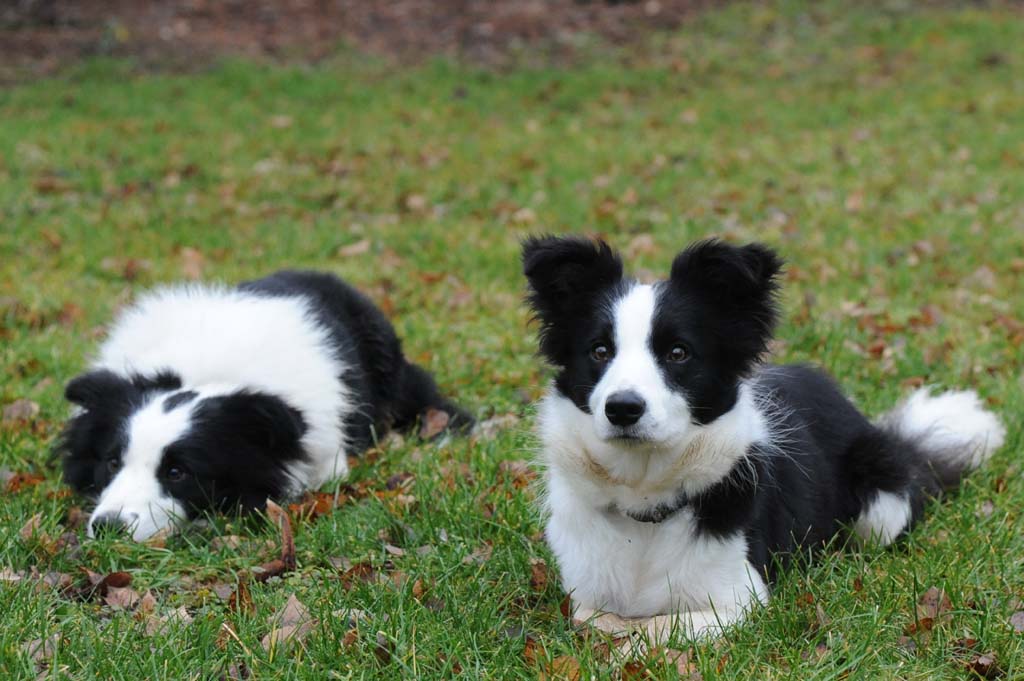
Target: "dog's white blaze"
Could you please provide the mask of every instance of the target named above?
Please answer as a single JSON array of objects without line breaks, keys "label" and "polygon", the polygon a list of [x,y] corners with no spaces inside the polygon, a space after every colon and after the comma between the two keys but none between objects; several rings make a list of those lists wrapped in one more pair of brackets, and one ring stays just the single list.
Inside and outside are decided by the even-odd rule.
[{"label": "dog's white blaze", "polygon": [[123,454],[120,471],[103,491],[91,516],[88,530],[91,537],[94,531],[93,520],[108,513],[116,514],[129,526],[134,540],[142,540],[171,525],[176,518],[184,517],[184,509],[174,498],[166,494],[159,482],[158,473],[165,447],[180,438],[189,430],[191,405],[184,405],[167,413],[163,410],[164,395],[160,395],[131,416],[127,425],[127,446]]},{"label": "dog's white blaze", "polygon": [[603,376],[591,394],[589,406],[594,416],[598,433],[602,438],[610,438],[618,432],[605,415],[605,405],[609,396],[620,391],[634,391],[642,397],[646,404],[645,412],[634,428],[641,435],[655,441],[663,441],[681,433],[689,420],[689,410],[684,395],[669,389],[661,374],[657,360],[649,347],[657,301],[656,288],[650,285],[637,285],[615,303],[613,311],[615,354]]},{"label": "dog's white blaze", "polygon": [[886,546],[892,543],[909,524],[912,516],[911,506],[906,496],[884,491],[880,491],[877,496],[861,513],[855,522],[854,529],[859,538],[866,543],[874,541]]}]

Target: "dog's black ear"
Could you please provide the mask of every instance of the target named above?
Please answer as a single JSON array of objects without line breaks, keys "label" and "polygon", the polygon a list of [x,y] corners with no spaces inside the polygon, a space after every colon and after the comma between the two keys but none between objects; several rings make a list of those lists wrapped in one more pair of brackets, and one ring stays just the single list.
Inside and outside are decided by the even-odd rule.
[{"label": "dog's black ear", "polygon": [[781,270],[783,262],[776,253],[765,245],[754,243],[743,246],[733,246],[716,239],[709,239],[691,245],[676,257],[671,267],[671,282],[699,290],[723,304],[733,303],[742,306],[761,303],[773,303],[778,287],[777,276]]},{"label": "dog's black ear", "polygon": [[734,246],[716,239],[710,239],[695,243],[679,254],[672,264],[670,282],[680,290],[697,294],[729,314],[731,319],[724,333],[731,348],[753,360],[764,351],[772,335],[779,316],[777,298],[779,286],[778,277],[784,262],[773,250],[762,244],[753,243],[743,246]]},{"label": "dog's black ear", "polygon": [[179,390],[183,385],[181,377],[174,372],[168,369],[164,369],[150,375],[136,374],[131,377],[131,384],[138,390],[142,392],[155,391],[168,391]]},{"label": "dog's black ear", "polygon": [[284,458],[293,458],[299,445],[299,441],[306,431],[306,425],[300,412],[287,404],[279,397],[264,393],[244,390],[227,395],[207,398],[199,404],[194,417],[197,423],[206,423],[210,431],[218,440],[229,441],[235,438],[240,438],[258,448]]},{"label": "dog's black ear", "polygon": [[522,249],[523,270],[530,287],[528,302],[539,317],[546,322],[582,307],[622,279],[623,269],[621,258],[603,241],[594,241],[577,237],[560,237],[545,236],[529,238],[524,241]]},{"label": "dog's black ear", "polygon": [[114,402],[120,402],[133,389],[131,384],[124,378],[108,370],[95,370],[80,375],[71,380],[65,388],[65,398],[72,403],[87,409],[93,409]]}]

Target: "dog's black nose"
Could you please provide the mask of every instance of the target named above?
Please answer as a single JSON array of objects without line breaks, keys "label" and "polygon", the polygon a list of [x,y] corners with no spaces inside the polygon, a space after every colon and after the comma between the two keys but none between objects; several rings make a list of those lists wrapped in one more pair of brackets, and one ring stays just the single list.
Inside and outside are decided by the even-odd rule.
[{"label": "dog's black nose", "polygon": [[637,393],[633,391],[618,391],[608,397],[605,407],[605,413],[609,421],[614,425],[624,427],[633,425],[641,418],[645,411],[646,405],[644,399]]},{"label": "dog's black nose", "polygon": [[113,512],[107,512],[95,518],[91,522],[92,533],[96,536],[122,534],[126,531],[128,526],[124,519],[117,513]]}]

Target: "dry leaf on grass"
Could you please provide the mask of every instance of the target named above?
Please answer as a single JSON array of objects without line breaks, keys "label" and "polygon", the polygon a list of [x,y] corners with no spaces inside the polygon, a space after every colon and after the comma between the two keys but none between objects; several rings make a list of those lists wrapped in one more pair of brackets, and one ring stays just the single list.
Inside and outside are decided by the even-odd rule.
[{"label": "dry leaf on grass", "polygon": [[289,643],[300,642],[319,625],[318,621],[310,616],[307,607],[292,593],[283,608],[278,612],[268,618],[268,623],[272,624],[272,629],[262,640],[262,645],[265,650],[269,651],[273,648]]},{"label": "dry leaf on grass", "polygon": [[254,603],[246,579],[240,579],[237,587],[230,595],[228,599],[228,606],[231,611],[237,612],[252,613],[255,609]]},{"label": "dry leaf on grass", "polygon": [[191,280],[197,280],[202,279],[205,265],[205,257],[200,251],[192,247],[183,247],[180,252],[181,271],[185,278]]},{"label": "dry leaf on grass", "polygon": [[40,529],[42,522],[42,513],[36,513],[23,525],[19,531],[19,535],[23,541],[29,541],[35,538],[45,536]]},{"label": "dry leaf on grass", "polygon": [[23,572],[14,570],[8,567],[0,568],[0,582],[5,582],[12,583],[21,581],[25,576]]},{"label": "dry leaf on grass", "polygon": [[1009,621],[1015,633],[1024,633],[1024,611],[1017,611],[1011,615],[1011,616]]},{"label": "dry leaf on grass", "polygon": [[363,239],[341,247],[337,251],[337,255],[340,257],[350,257],[367,254],[371,248],[371,241],[368,239]]},{"label": "dry leaf on grass", "polygon": [[162,635],[175,626],[187,626],[192,622],[192,618],[185,607],[181,606],[160,617],[150,617],[146,619],[145,631],[147,636],[151,636]]},{"label": "dry leaf on grass", "polygon": [[545,591],[553,576],[552,571],[545,561],[539,558],[530,558],[531,573],[530,584],[533,591],[539,593]]},{"label": "dry leaf on grass", "polygon": [[445,411],[431,408],[426,410],[420,430],[420,437],[425,440],[429,440],[444,431],[450,420],[450,415]]},{"label": "dry leaf on grass", "polygon": [[929,632],[935,627],[951,619],[953,606],[947,594],[936,587],[931,587],[921,596],[917,604],[915,621],[909,625],[904,632],[908,635],[913,635],[922,632]]},{"label": "dry leaf on grass", "polygon": [[463,558],[462,563],[467,565],[476,564],[482,564],[490,560],[493,553],[493,546],[488,542],[470,554]]},{"label": "dry leaf on grass", "polygon": [[650,234],[640,234],[631,239],[627,245],[625,250],[629,258],[633,259],[640,255],[649,255],[657,252],[657,245],[654,237]]},{"label": "dry leaf on grass", "polygon": [[231,551],[235,551],[239,550],[242,544],[242,538],[237,535],[221,535],[213,538],[210,543],[210,548],[216,551],[222,551],[226,549]]},{"label": "dry leaf on grass", "polygon": [[156,598],[148,589],[139,600],[136,610],[137,616],[145,616],[154,614],[158,604]]},{"label": "dry leaf on grass", "polygon": [[475,428],[473,434],[484,439],[493,439],[500,432],[506,429],[516,426],[520,420],[519,416],[513,413],[506,413],[508,414],[497,415],[478,423]]},{"label": "dry leaf on grass", "polygon": [[287,512],[273,501],[268,499],[266,503],[267,518],[280,529],[281,539],[281,557],[270,561],[253,569],[253,578],[261,582],[294,570],[296,566],[296,556],[294,540],[290,519]]},{"label": "dry leaf on grass", "polygon": [[529,462],[522,460],[513,460],[511,461],[504,461],[499,464],[499,470],[504,477],[509,480],[514,488],[518,489],[522,489],[528,486],[537,476],[536,471],[530,466]]},{"label": "dry leaf on grass", "polygon": [[985,679],[992,679],[997,678],[1004,673],[999,667],[994,653],[987,653],[975,655],[965,664],[968,670],[978,677]]},{"label": "dry leaf on grass", "polygon": [[40,408],[38,404],[30,400],[22,398],[18,399],[4,407],[2,413],[2,420],[0,420],[4,426],[11,426],[25,423],[36,417],[40,413]]},{"label": "dry leaf on grass", "polygon": [[59,633],[54,633],[46,638],[40,639],[34,639],[21,645],[21,649],[30,659],[38,665],[49,661],[52,657],[61,641],[61,637]]},{"label": "dry leaf on grass", "polygon": [[380,575],[377,569],[368,560],[355,564],[345,570],[341,577],[342,584],[345,590],[351,590],[358,583],[374,583],[380,580]]},{"label": "dry leaf on grass", "polygon": [[5,486],[6,491],[11,494],[15,494],[20,492],[25,489],[33,487],[45,481],[45,477],[41,474],[28,472],[13,473],[6,481]]},{"label": "dry leaf on grass", "polygon": [[582,673],[579,661],[575,657],[564,655],[555,658],[543,668],[538,671],[538,678],[542,681],[579,681]]},{"label": "dry leaf on grass", "polygon": [[123,609],[130,609],[137,605],[140,601],[140,596],[135,590],[130,587],[108,587],[106,593],[103,597],[104,602],[111,607]]}]

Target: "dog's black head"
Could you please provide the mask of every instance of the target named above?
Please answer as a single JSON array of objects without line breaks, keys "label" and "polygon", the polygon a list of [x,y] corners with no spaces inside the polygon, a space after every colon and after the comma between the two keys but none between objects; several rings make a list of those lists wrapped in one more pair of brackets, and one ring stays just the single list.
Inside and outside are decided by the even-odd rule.
[{"label": "dog's black head", "polygon": [[573,238],[542,237],[527,240],[523,247],[524,272],[529,284],[528,300],[540,324],[540,351],[557,370],[555,389],[593,417],[595,430],[603,440],[667,443],[679,438],[691,423],[707,424],[730,409],[736,399],[739,382],[765,351],[777,319],[776,278],[782,263],[773,251],[759,244],[736,247],[714,239],[695,243],[675,257],[669,278],[648,286],[623,277],[622,261],[605,243]]},{"label": "dog's black head", "polygon": [[78,492],[99,498],[89,522],[90,534],[101,526],[125,526],[138,541],[174,525],[175,520],[192,517],[204,511],[261,508],[267,498],[281,496],[290,488],[289,465],[305,457],[300,441],[306,429],[302,416],[278,396],[242,388],[183,389],[181,378],[167,371],[152,376],[124,377],[104,369],[82,374],[67,385],[66,398],[80,408],[67,425],[60,442],[65,481]]}]

